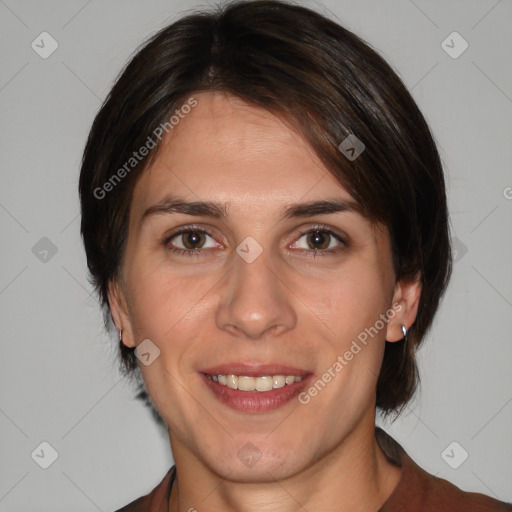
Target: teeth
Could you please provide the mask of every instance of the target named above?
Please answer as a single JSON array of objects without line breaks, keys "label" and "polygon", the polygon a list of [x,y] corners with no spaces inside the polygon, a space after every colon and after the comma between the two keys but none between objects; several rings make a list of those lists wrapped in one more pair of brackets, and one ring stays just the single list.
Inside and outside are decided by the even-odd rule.
[{"label": "teeth", "polygon": [[257,391],[261,392],[268,391],[272,389],[273,389],[273,377],[271,376],[262,376],[264,377],[259,377],[253,380],[256,382],[254,387]]},{"label": "teeth", "polygon": [[228,375],[207,375],[209,379],[222,385],[225,385],[232,389],[237,389],[243,391],[252,391],[263,392],[284,387],[286,385],[290,385],[303,379],[299,376],[287,375],[262,376],[258,377],[240,376],[230,374]]},{"label": "teeth", "polygon": [[[255,389],[255,379],[252,377],[245,376],[241,376],[237,378],[237,389],[244,391],[251,391]],[[229,377],[233,377],[236,379],[234,375]]]},{"label": "teeth", "polygon": [[234,375],[227,375],[227,386],[232,389],[238,389],[238,377]]},{"label": "teeth", "polygon": [[286,379],[285,376],[281,375],[275,375],[277,376],[273,376],[273,388],[279,388],[284,387],[286,383]]}]

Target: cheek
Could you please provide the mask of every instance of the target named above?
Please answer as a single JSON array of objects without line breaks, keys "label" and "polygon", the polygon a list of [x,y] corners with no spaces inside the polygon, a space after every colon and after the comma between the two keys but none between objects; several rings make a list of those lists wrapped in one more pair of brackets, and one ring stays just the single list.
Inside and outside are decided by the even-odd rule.
[{"label": "cheek", "polygon": [[146,266],[145,268],[140,265],[130,273],[131,279],[131,293],[134,317],[139,330],[147,329],[159,337],[166,337],[167,333],[176,328],[182,323],[188,324],[207,303],[207,292],[212,289],[215,283],[214,278],[199,274],[192,276],[181,275],[175,270],[160,265]]},{"label": "cheek", "polygon": [[[323,286],[312,287],[309,301],[315,314],[323,321],[318,328],[326,335],[318,337],[318,353],[322,353],[321,374],[317,377],[326,384],[325,390],[318,393],[319,397],[312,409],[315,415],[327,414],[330,420],[340,425],[364,413],[373,398],[384,350],[386,329],[379,317],[389,308],[388,299],[389,292],[386,277],[377,265],[359,261],[332,275],[329,280],[324,280]],[[338,417],[332,417],[325,411],[342,410]],[[324,389],[321,381],[316,388]],[[316,316],[310,316],[313,323]]]},{"label": "cheek", "polygon": [[[321,357],[320,372],[315,383],[305,391],[307,395],[302,395],[302,404],[307,403],[311,406],[310,417],[321,418],[326,430],[323,434],[326,440],[335,441],[336,435],[332,432],[337,432],[356,421],[372,407],[385,344],[384,342],[386,330],[379,316],[385,313],[388,307],[386,281],[375,266],[367,265],[352,265],[348,270],[332,275],[330,279],[325,281],[323,287],[314,287],[309,304],[315,304],[314,315],[310,315],[311,322],[315,323],[315,315],[322,319],[322,324],[318,327],[325,335],[312,339],[317,339],[317,350]],[[310,324],[309,333],[313,329]]]},{"label": "cheek", "polygon": [[360,264],[361,263],[348,266],[337,272],[332,272],[327,279],[305,280],[300,286],[298,295],[305,298],[304,302],[312,313],[311,322],[320,319],[324,328],[322,330],[330,337],[340,349],[367,328],[372,327],[389,305],[387,299],[389,294],[384,277],[375,266]]},{"label": "cheek", "polygon": [[[157,409],[167,422],[177,431],[185,433],[187,421],[199,421],[198,417],[185,419],[196,410],[186,406],[190,401],[191,378],[195,378],[194,363],[194,356],[197,352],[200,341],[200,319],[206,315],[210,316],[208,294],[215,282],[211,277],[186,277],[178,275],[176,271],[160,266],[153,265],[131,272],[133,317],[137,335],[137,344],[144,339],[151,339],[160,349],[159,357],[148,366],[141,364],[140,369],[147,389]],[[182,411],[182,414],[169,416],[168,412]]]}]

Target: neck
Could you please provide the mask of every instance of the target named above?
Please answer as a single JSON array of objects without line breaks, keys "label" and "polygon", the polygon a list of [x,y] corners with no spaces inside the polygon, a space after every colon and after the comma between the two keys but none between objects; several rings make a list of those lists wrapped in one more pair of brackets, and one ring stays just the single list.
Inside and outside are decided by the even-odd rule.
[{"label": "neck", "polygon": [[313,462],[288,478],[275,481],[270,474],[267,482],[250,483],[233,481],[216,474],[175,439],[171,436],[171,443],[178,472],[171,493],[169,512],[211,512],[221,510],[228,512],[296,512],[300,510],[321,510],[325,512],[353,512],[363,510],[378,511],[396,487],[400,478],[401,469],[389,463],[380,448],[375,437],[374,417],[372,423],[361,424],[344,438],[337,447],[326,456]]}]

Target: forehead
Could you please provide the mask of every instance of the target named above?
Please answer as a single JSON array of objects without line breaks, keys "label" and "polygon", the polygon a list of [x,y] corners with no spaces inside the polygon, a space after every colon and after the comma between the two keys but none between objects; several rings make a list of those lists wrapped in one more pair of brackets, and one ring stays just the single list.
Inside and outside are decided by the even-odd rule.
[{"label": "forehead", "polygon": [[143,173],[134,191],[134,205],[142,209],[172,193],[193,200],[207,199],[235,204],[243,208],[278,208],[283,204],[333,195],[346,200],[353,199],[322,163],[303,137],[279,117],[261,108],[249,105],[238,98],[220,93],[203,93],[194,95],[198,105],[184,114],[164,138],[154,161]]}]

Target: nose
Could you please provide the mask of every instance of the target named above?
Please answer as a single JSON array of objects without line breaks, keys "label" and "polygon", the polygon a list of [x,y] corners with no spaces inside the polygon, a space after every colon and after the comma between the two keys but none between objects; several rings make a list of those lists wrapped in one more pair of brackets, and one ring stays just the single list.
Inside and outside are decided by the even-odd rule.
[{"label": "nose", "polygon": [[294,327],[297,321],[296,313],[293,307],[293,295],[276,269],[272,268],[265,249],[257,259],[249,263],[239,256],[235,254],[232,271],[226,276],[224,296],[216,311],[216,321],[217,327],[239,337],[245,337],[254,340],[270,335],[276,336]]}]

